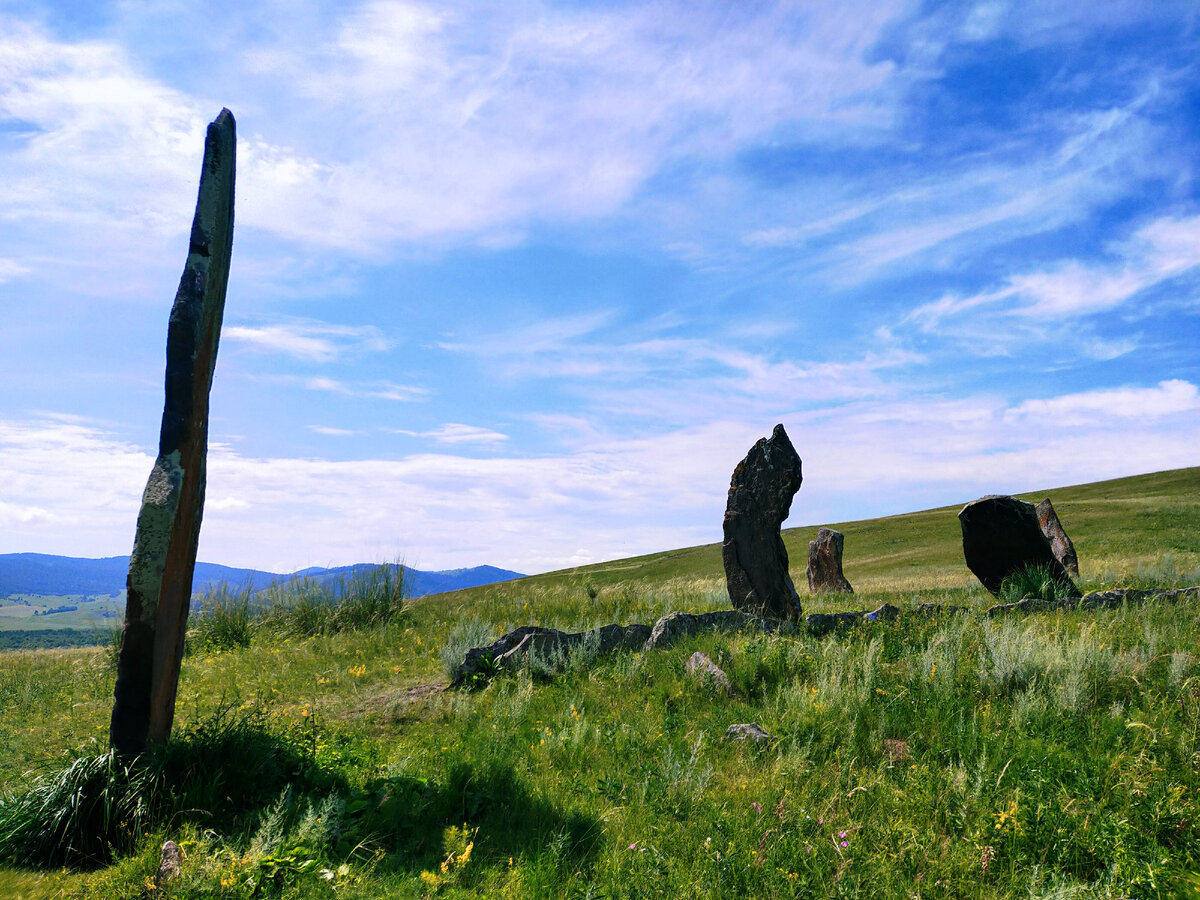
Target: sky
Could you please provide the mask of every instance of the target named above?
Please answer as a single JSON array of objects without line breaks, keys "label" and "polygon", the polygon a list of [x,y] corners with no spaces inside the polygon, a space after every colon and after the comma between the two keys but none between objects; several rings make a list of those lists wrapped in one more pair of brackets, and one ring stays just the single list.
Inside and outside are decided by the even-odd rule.
[{"label": "sky", "polygon": [[804,464],[788,525],[818,525],[1200,464],[1200,7],[1192,0],[938,3],[712,2],[93,2],[0,1],[0,550],[92,557],[128,554],[161,423],[167,318],[184,264],[207,123],[228,106],[238,121],[235,245],[211,402],[207,499],[198,555],[205,561],[277,571],[398,559],[423,570],[492,564],[528,574],[718,541],[731,470],[755,442],[783,423]]}]

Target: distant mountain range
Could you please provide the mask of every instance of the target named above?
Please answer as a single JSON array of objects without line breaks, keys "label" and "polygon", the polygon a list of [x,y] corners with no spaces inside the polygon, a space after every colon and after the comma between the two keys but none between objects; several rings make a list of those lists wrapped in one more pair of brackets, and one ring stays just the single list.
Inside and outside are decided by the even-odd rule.
[{"label": "distant mountain range", "polygon": [[[0,601],[13,594],[53,596],[72,595],[115,595],[124,590],[129,561],[129,556],[88,559],[33,553],[0,554]],[[341,579],[374,566],[363,564],[333,568],[310,568],[292,573],[277,573],[197,562],[193,583],[196,592],[224,583],[236,588],[250,585],[259,588],[301,577],[321,581]],[[405,567],[406,594],[415,597],[472,587],[524,577],[519,573],[486,565],[475,567],[441,571],[423,571]]]}]

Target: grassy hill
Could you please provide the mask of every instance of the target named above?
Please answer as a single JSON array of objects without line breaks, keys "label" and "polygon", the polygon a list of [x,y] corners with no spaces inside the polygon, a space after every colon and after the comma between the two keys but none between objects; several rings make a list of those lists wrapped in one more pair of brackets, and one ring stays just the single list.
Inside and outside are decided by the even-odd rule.
[{"label": "grassy hill", "polygon": [[[706,634],[658,651],[543,660],[474,692],[445,690],[447,670],[465,650],[526,622],[582,628],[613,621],[651,621],[664,611],[727,608],[717,546],[680,550],[418,599],[387,626],[305,634],[278,617],[232,650],[193,640],[182,671],[175,736],[153,771],[165,773],[147,802],[87,831],[111,841],[116,854],[91,869],[0,867],[0,896],[117,898],[636,897],[1183,897],[1200,889],[1200,601],[991,620],[979,613],[991,601],[962,568],[955,507],[861,522],[832,524],[846,534],[846,572],[860,596],[805,601],[811,610],[950,599],[972,611],[880,623],[833,635]],[[1179,585],[1199,580],[1200,469],[1189,469],[1026,495],[1051,497],[1078,550],[1086,587]],[[43,773],[70,788],[105,741],[114,683],[110,649],[0,653],[0,787],[20,795]],[[183,878],[160,891],[153,887],[159,845],[170,837],[188,854]],[[684,664],[700,650],[730,675],[728,695],[688,678]],[[729,724],[759,722],[773,737],[760,747],[724,740]],[[799,584],[813,526],[786,533]],[[14,821],[0,805],[0,843]],[[68,749],[82,762],[62,767]]]}]

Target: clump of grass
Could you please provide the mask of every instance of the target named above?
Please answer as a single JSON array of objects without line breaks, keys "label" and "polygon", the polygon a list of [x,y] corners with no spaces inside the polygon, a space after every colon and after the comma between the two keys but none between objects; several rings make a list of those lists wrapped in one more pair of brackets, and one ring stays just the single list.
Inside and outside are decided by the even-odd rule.
[{"label": "clump of grass", "polygon": [[1052,602],[1069,597],[1069,587],[1055,577],[1048,566],[1040,565],[1029,565],[1022,568],[1005,578],[1001,584],[999,596],[1003,602],[1015,602],[1026,599],[1032,599]]},{"label": "clump of grass", "polygon": [[68,865],[88,867],[106,864],[116,854],[129,851],[157,811],[154,807],[154,772],[110,750],[98,753],[74,753],[60,769],[42,774],[26,791],[0,800],[0,857],[19,865],[46,868]]},{"label": "clump of grass", "polygon": [[254,707],[233,709],[225,704],[194,726],[180,730],[172,740],[137,757],[123,756],[112,750],[72,753],[63,765],[48,770],[21,791],[0,799],[0,859],[35,868],[75,867],[92,869],[134,849],[140,837],[169,820],[181,819],[226,827],[263,805],[285,785],[327,789],[332,780],[322,777],[313,762],[313,749],[304,736],[270,729],[262,711]]},{"label": "clump of grass", "polygon": [[189,646],[208,652],[218,652],[249,647],[252,641],[256,619],[251,607],[252,589],[248,586],[239,590],[231,589],[228,585],[222,584],[206,593],[192,621]]},{"label": "clump of grass", "polygon": [[492,626],[480,620],[476,615],[468,619],[462,620],[454,627],[440,651],[439,656],[444,673],[452,680],[458,668],[463,663],[467,650],[490,645],[495,640]]},{"label": "clump of grass", "polygon": [[264,616],[267,625],[271,630],[298,637],[335,634],[346,631],[359,631],[382,626],[400,619],[407,613],[404,566],[398,563],[380,565],[357,571],[332,582],[308,578],[295,579],[282,585],[274,585],[265,592],[267,611]]}]

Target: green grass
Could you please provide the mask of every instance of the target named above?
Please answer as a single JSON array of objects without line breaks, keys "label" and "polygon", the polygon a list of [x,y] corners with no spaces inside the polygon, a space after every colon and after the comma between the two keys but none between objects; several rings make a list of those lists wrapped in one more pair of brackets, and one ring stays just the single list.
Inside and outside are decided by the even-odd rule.
[{"label": "green grass", "polygon": [[[1106,612],[1060,611],[993,622],[980,614],[994,600],[950,566],[958,528],[953,509],[846,526],[847,574],[862,592],[857,598],[805,598],[812,610],[932,601],[960,603],[969,613],[877,623],[826,637],[710,633],[659,651],[571,661],[555,674],[531,669],[501,676],[480,691],[445,691],[445,647],[485,641],[523,623],[578,629],[613,621],[650,621],[665,611],[727,608],[720,572],[701,565],[710,547],[410,601],[391,622],[302,634],[284,627],[256,627],[249,646],[197,645],[184,662],[166,797],[110,863],[92,871],[0,869],[0,895],[148,898],[160,843],[170,836],[188,853],[184,878],[165,893],[173,897],[985,897],[1184,897],[1200,888],[1200,603],[1152,604]],[[1183,471],[1049,493],[1080,554],[1086,588],[1196,583],[1197,472]],[[63,751],[102,745],[111,708],[112,673],[106,651],[64,650],[0,654],[0,788],[16,794],[64,767]],[[734,689],[729,698],[688,680],[683,666],[698,649],[726,669]],[[196,736],[232,712],[245,717],[248,743],[220,745]],[[762,748],[726,742],[723,731],[735,722],[759,722],[774,738]],[[293,776],[237,782],[262,761],[282,758]],[[906,560],[889,580],[882,557]]]}]

